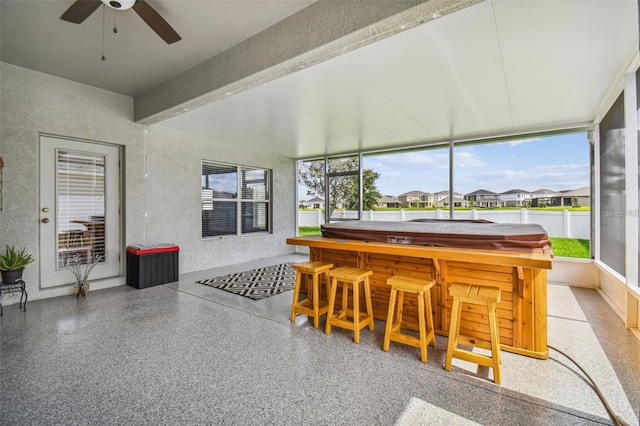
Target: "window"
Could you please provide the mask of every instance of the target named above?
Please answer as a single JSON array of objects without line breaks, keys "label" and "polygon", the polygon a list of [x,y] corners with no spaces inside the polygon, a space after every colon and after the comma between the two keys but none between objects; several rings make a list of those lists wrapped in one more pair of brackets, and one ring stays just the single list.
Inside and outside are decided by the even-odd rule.
[{"label": "window", "polygon": [[[329,199],[328,210],[324,218],[330,222],[342,220],[350,220],[359,219],[359,157],[355,155],[354,156],[329,158],[327,161],[327,167],[328,201]],[[347,215],[347,211],[354,212],[350,215]]]},{"label": "window", "polygon": [[[313,209],[325,209],[325,222],[359,219],[360,192],[359,187],[359,166],[360,162],[359,155],[350,155],[350,156],[308,160],[298,162],[298,192],[301,199],[306,195],[315,197],[302,203]],[[328,201],[325,204],[325,197]]]},{"label": "window", "polygon": [[[468,141],[407,148],[402,150],[362,153],[362,211],[359,212],[357,154],[327,159],[327,167],[322,159],[298,160],[298,197],[310,196],[328,198],[331,221],[357,219],[359,213],[366,221],[406,221],[418,219],[437,219],[486,220],[498,223],[540,224],[557,243],[557,247],[566,246],[566,250],[559,250],[554,253],[562,257],[591,257],[591,208],[590,168],[591,146],[586,129],[533,135],[524,138]],[[298,213],[298,225],[306,227],[321,227],[323,217],[310,211]],[[346,196],[339,197],[341,188]],[[615,176],[616,183],[621,176]]]},{"label": "window", "polygon": [[626,212],[625,189],[625,138],[624,101],[621,94],[600,123],[600,144],[599,148],[600,172],[600,259],[621,275],[625,276],[625,239],[631,237],[626,237],[625,216]]},{"label": "window", "polygon": [[57,174],[56,178],[57,198],[58,259],[57,263],[58,269],[64,269],[75,254],[79,254],[81,263],[89,262],[93,254],[105,255],[105,155],[57,150]]},{"label": "window", "polygon": [[[381,209],[370,215],[369,220],[396,220],[401,221],[419,219],[448,218],[449,194],[449,147],[440,145],[398,151],[386,152],[380,152],[363,156],[363,172],[365,183],[363,187],[363,196],[366,200],[367,194],[373,193],[379,200],[378,205]],[[366,177],[368,173],[373,173],[373,182],[367,183]],[[382,209],[403,209],[403,212],[382,210]],[[365,210],[374,210],[373,208],[365,206]]]},{"label": "window", "polygon": [[202,216],[202,237],[239,235],[270,232],[270,200],[271,174],[270,170],[203,161],[202,165],[201,188]]}]

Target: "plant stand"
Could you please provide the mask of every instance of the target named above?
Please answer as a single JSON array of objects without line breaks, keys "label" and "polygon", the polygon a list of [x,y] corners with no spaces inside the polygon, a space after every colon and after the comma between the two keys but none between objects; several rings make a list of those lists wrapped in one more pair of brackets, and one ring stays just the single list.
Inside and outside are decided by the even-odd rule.
[{"label": "plant stand", "polygon": [[[0,316],[4,315],[3,314],[3,310],[1,302],[3,295],[10,294],[20,292],[21,294],[20,303],[19,307],[24,309],[22,310],[26,313],[26,307],[28,296],[26,289],[26,283],[21,279],[13,283],[0,283]],[[23,297],[24,299],[24,306],[23,303]]]}]

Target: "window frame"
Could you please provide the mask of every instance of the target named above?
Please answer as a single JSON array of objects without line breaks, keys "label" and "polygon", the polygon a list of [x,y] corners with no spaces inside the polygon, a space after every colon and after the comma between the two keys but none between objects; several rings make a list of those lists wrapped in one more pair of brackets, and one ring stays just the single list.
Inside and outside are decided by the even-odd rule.
[{"label": "window frame", "polygon": [[[200,181],[201,191],[201,238],[205,239],[249,236],[250,235],[262,235],[272,233],[272,183],[273,171],[267,168],[246,166],[210,160],[201,160],[201,177]],[[235,169],[235,192],[228,197],[219,196],[224,191],[218,191],[218,196],[213,196],[213,192],[217,189],[205,183],[205,176],[209,176],[213,173],[206,173],[206,167],[213,168],[218,167],[229,170]],[[211,232],[211,227],[207,227],[207,223],[214,221],[215,217],[205,219],[205,211],[214,211],[213,207],[216,203],[235,204],[233,226],[235,232]],[[247,205],[264,205],[264,229],[260,229],[249,231],[243,228],[243,213],[246,213]],[[257,182],[264,182],[263,191],[259,191],[260,197],[246,198],[247,193],[255,194],[253,191],[247,191],[249,185]],[[246,178],[244,177],[254,171],[264,172],[264,179]],[[206,196],[206,191],[211,191],[211,197]],[[225,214],[223,210],[216,214]],[[251,218],[255,220],[256,216],[252,214]]]}]

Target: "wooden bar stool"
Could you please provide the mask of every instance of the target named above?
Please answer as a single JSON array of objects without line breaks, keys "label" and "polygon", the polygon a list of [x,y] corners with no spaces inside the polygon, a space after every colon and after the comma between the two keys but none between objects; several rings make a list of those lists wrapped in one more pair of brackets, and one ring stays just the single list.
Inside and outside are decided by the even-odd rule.
[{"label": "wooden bar stool", "polygon": [[[320,305],[319,286],[319,276],[324,275],[325,282],[327,290],[327,296],[328,298],[330,287],[330,281],[328,273],[331,268],[333,268],[333,264],[316,261],[309,261],[295,264],[291,267],[297,271],[292,304],[291,315],[290,319],[293,322],[297,313],[305,314],[313,318],[314,328],[319,328],[319,317],[328,312],[328,304],[324,303]],[[306,276],[311,279],[307,281],[307,298],[301,301],[298,300],[303,276]]]},{"label": "wooden bar stool", "polygon": [[[360,338],[360,330],[368,325],[370,331],[374,331],[374,322],[369,279],[373,272],[368,270],[360,269],[352,267],[340,267],[330,271],[329,274],[332,278],[329,301],[329,306],[325,330],[325,334],[330,334],[332,325],[354,331],[354,342],[359,344]],[[334,313],[338,282],[342,282],[342,299],[341,310],[336,313]],[[359,288],[361,283],[363,284],[366,307],[366,313],[360,310],[360,293]],[[348,290],[351,286],[353,295],[352,300],[352,308],[348,309]]]},{"label": "wooden bar stool", "polygon": [[[449,336],[445,367],[445,370],[450,371],[453,357],[493,368],[494,376],[494,383],[501,384],[500,363],[500,345],[496,309],[496,305],[501,299],[500,289],[496,287],[455,283],[449,286],[449,293],[453,298]],[[460,335],[460,322],[462,303],[482,305],[487,307],[489,328],[490,342],[474,337]],[[458,348],[459,344],[491,350],[491,357]]]},{"label": "wooden bar stool", "polygon": [[[434,325],[432,313],[431,296],[430,291],[435,284],[435,280],[427,280],[409,276],[397,275],[387,279],[387,283],[391,288],[388,313],[383,344],[383,350],[388,351],[391,340],[421,349],[421,362],[427,362],[427,345],[436,346]],[[417,295],[418,303],[418,323],[403,321],[404,293],[412,293]],[[419,337],[401,332],[403,328],[419,332]]]}]

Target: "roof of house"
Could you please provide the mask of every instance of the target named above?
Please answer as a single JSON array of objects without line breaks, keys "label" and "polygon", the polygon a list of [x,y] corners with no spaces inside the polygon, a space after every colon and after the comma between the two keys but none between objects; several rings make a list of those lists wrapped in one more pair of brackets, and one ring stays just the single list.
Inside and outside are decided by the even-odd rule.
[{"label": "roof of house", "polygon": [[398,197],[416,196],[431,195],[433,194],[429,193],[428,193],[417,190],[413,190],[399,195]]},{"label": "roof of house", "polygon": [[516,194],[523,193],[528,194],[532,192],[530,192],[525,190],[517,189],[511,189],[511,190],[500,193],[503,194]]},{"label": "roof of house", "polygon": [[[436,192],[432,195],[449,195],[449,191],[447,190],[444,190]],[[455,192],[454,191],[454,196],[462,196],[462,194]]]},{"label": "roof of house", "polygon": [[566,197],[569,196],[577,196],[586,197],[590,196],[590,188],[588,187],[582,187],[574,190],[569,191],[556,194],[556,196]]},{"label": "roof of house", "polygon": [[490,191],[482,189],[480,189],[473,192],[466,194],[465,195],[465,196],[478,195],[498,195],[497,193]]},{"label": "roof of house", "polygon": [[378,199],[378,202],[381,203],[397,203],[400,201],[396,198],[398,197],[392,196],[384,195]]},{"label": "roof of house", "polygon": [[[459,197],[455,197],[454,195],[453,200],[453,202],[468,203],[469,201]],[[450,197],[448,196],[442,199],[438,201],[442,202],[448,202],[450,201]]]},{"label": "roof of house", "polygon": [[542,188],[532,192],[534,194],[555,194],[559,191],[556,191],[544,188]]}]

